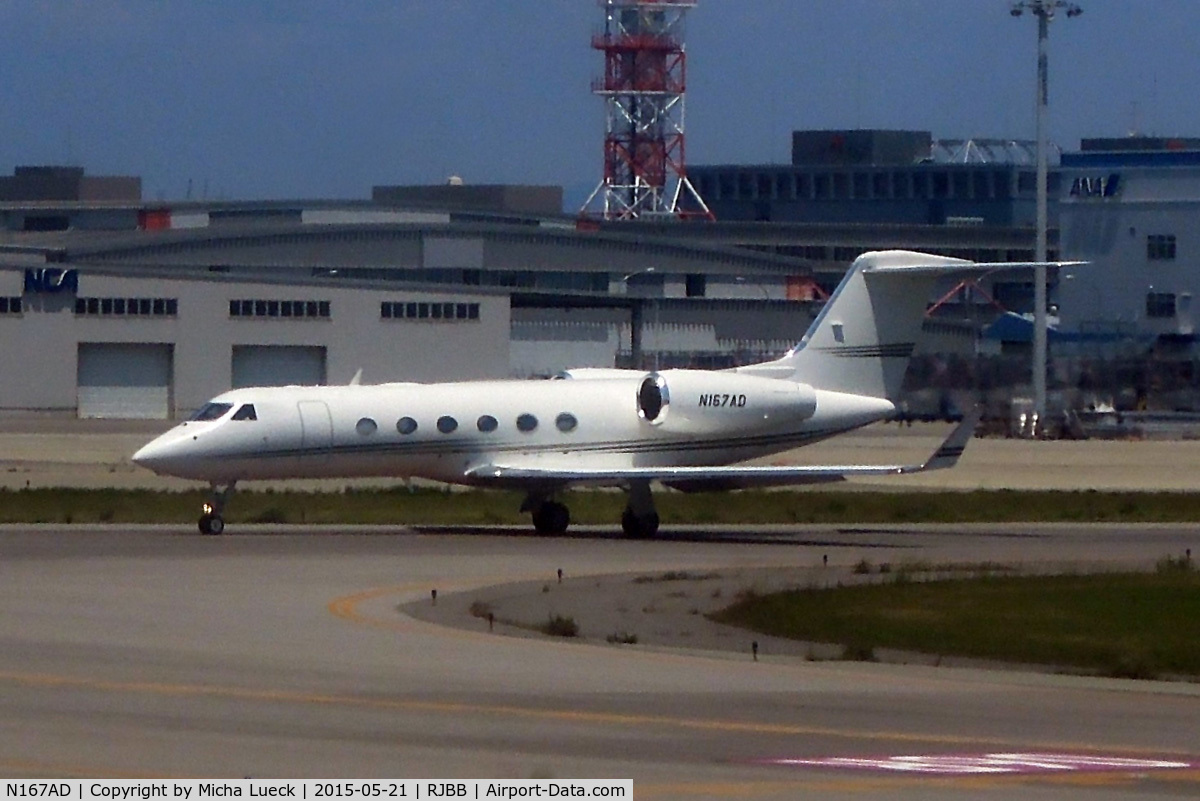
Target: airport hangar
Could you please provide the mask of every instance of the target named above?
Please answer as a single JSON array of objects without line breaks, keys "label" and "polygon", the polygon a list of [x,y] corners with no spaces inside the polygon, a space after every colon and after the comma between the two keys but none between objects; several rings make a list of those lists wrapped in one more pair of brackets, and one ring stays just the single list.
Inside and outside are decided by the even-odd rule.
[{"label": "airport hangar", "polygon": [[[428,381],[551,374],[571,366],[718,367],[776,355],[795,343],[850,260],[867,249],[916,246],[949,255],[1016,254],[1029,248],[1031,231],[989,226],[820,225],[765,223],[691,224],[589,223],[562,215],[559,187],[376,187],[372,201],[143,201],[138,197],[87,199],[76,189],[54,192],[26,187],[25,194],[55,197],[35,200],[6,199],[0,182],[0,331],[2,337],[0,413],[52,413],[90,417],[179,418],[230,386],[346,382],[361,368],[366,382]],[[974,332],[951,323],[930,323],[936,350],[974,348]],[[767,252],[806,248],[812,259]],[[33,168],[54,177],[64,168]]]}]

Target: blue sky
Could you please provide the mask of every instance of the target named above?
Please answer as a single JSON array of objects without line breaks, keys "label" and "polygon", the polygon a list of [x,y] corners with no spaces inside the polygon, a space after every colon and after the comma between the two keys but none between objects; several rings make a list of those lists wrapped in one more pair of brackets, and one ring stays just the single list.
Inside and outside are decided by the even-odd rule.
[{"label": "blue sky", "polygon": [[[597,0],[0,0],[0,173],[18,164],[74,163],[94,174],[142,174],[146,198],[196,195],[237,198],[329,197],[366,198],[374,184],[440,182],[453,173],[470,182],[554,183],[585,192],[600,179],[603,103],[590,94],[590,81],[601,73],[602,58],[588,43],[603,21]],[[938,137],[1032,137],[1036,23],[1010,17],[1008,0],[700,0],[688,18],[688,160],[693,163],[786,162],[792,129],[874,127],[930,129]],[[1073,150],[1081,137],[1144,133],[1200,136],[1200,3],[1193,0],[1080,0],[1086,13],[1051,25],[1051,138]]]}]

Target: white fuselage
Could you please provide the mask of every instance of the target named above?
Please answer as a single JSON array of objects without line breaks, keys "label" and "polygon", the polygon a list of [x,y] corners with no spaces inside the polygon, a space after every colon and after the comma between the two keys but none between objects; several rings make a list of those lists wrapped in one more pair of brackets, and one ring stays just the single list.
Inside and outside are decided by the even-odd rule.
[{"label": "white fuselage", "polygon": [[473,483],[472,469],[498,464],[544,469],[602,469],[729,464],[787,450],[884,418],[895,409],[890,401],[879,398],[824,391],[791,381],[724,373],[669,369],[657,375],[638,371],[606,371],[594,377],[547,380],[237,389],[214,398],[214,419],[185,421],[135,453],[135,461],[160,473],[216,483],[261,479],[387,476],[425,478],[455,483]]}]

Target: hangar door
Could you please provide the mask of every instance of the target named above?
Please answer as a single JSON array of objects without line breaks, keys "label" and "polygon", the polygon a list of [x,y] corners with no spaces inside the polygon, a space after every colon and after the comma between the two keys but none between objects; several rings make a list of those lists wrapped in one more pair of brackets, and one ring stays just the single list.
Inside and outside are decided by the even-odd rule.
[{"label": "hangar door", "polygon": [[232,346],[232,387],[303,385],[301,386],[325,385],[326,369],[326,348],[319,346]]},{"label": "hangar door", "polygon": [[172,397],[173,346],[169,344],[80,343],[78,347],[77,376],[77,397],[78,415],[82,418],[165,419],[171,416]]}]

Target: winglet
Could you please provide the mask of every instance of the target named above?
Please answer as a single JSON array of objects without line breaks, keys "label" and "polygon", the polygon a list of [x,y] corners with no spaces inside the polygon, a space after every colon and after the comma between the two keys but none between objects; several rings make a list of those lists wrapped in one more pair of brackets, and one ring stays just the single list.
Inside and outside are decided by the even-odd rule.
[{"label": "winglet", "polygon": [[922,472],[928,470],[945,469],[955,466],[973,435],[981,417],[981,410],[977,407],[969,412],[963,419],[951,432],[946,439],[924,464],[906,472]]}]

